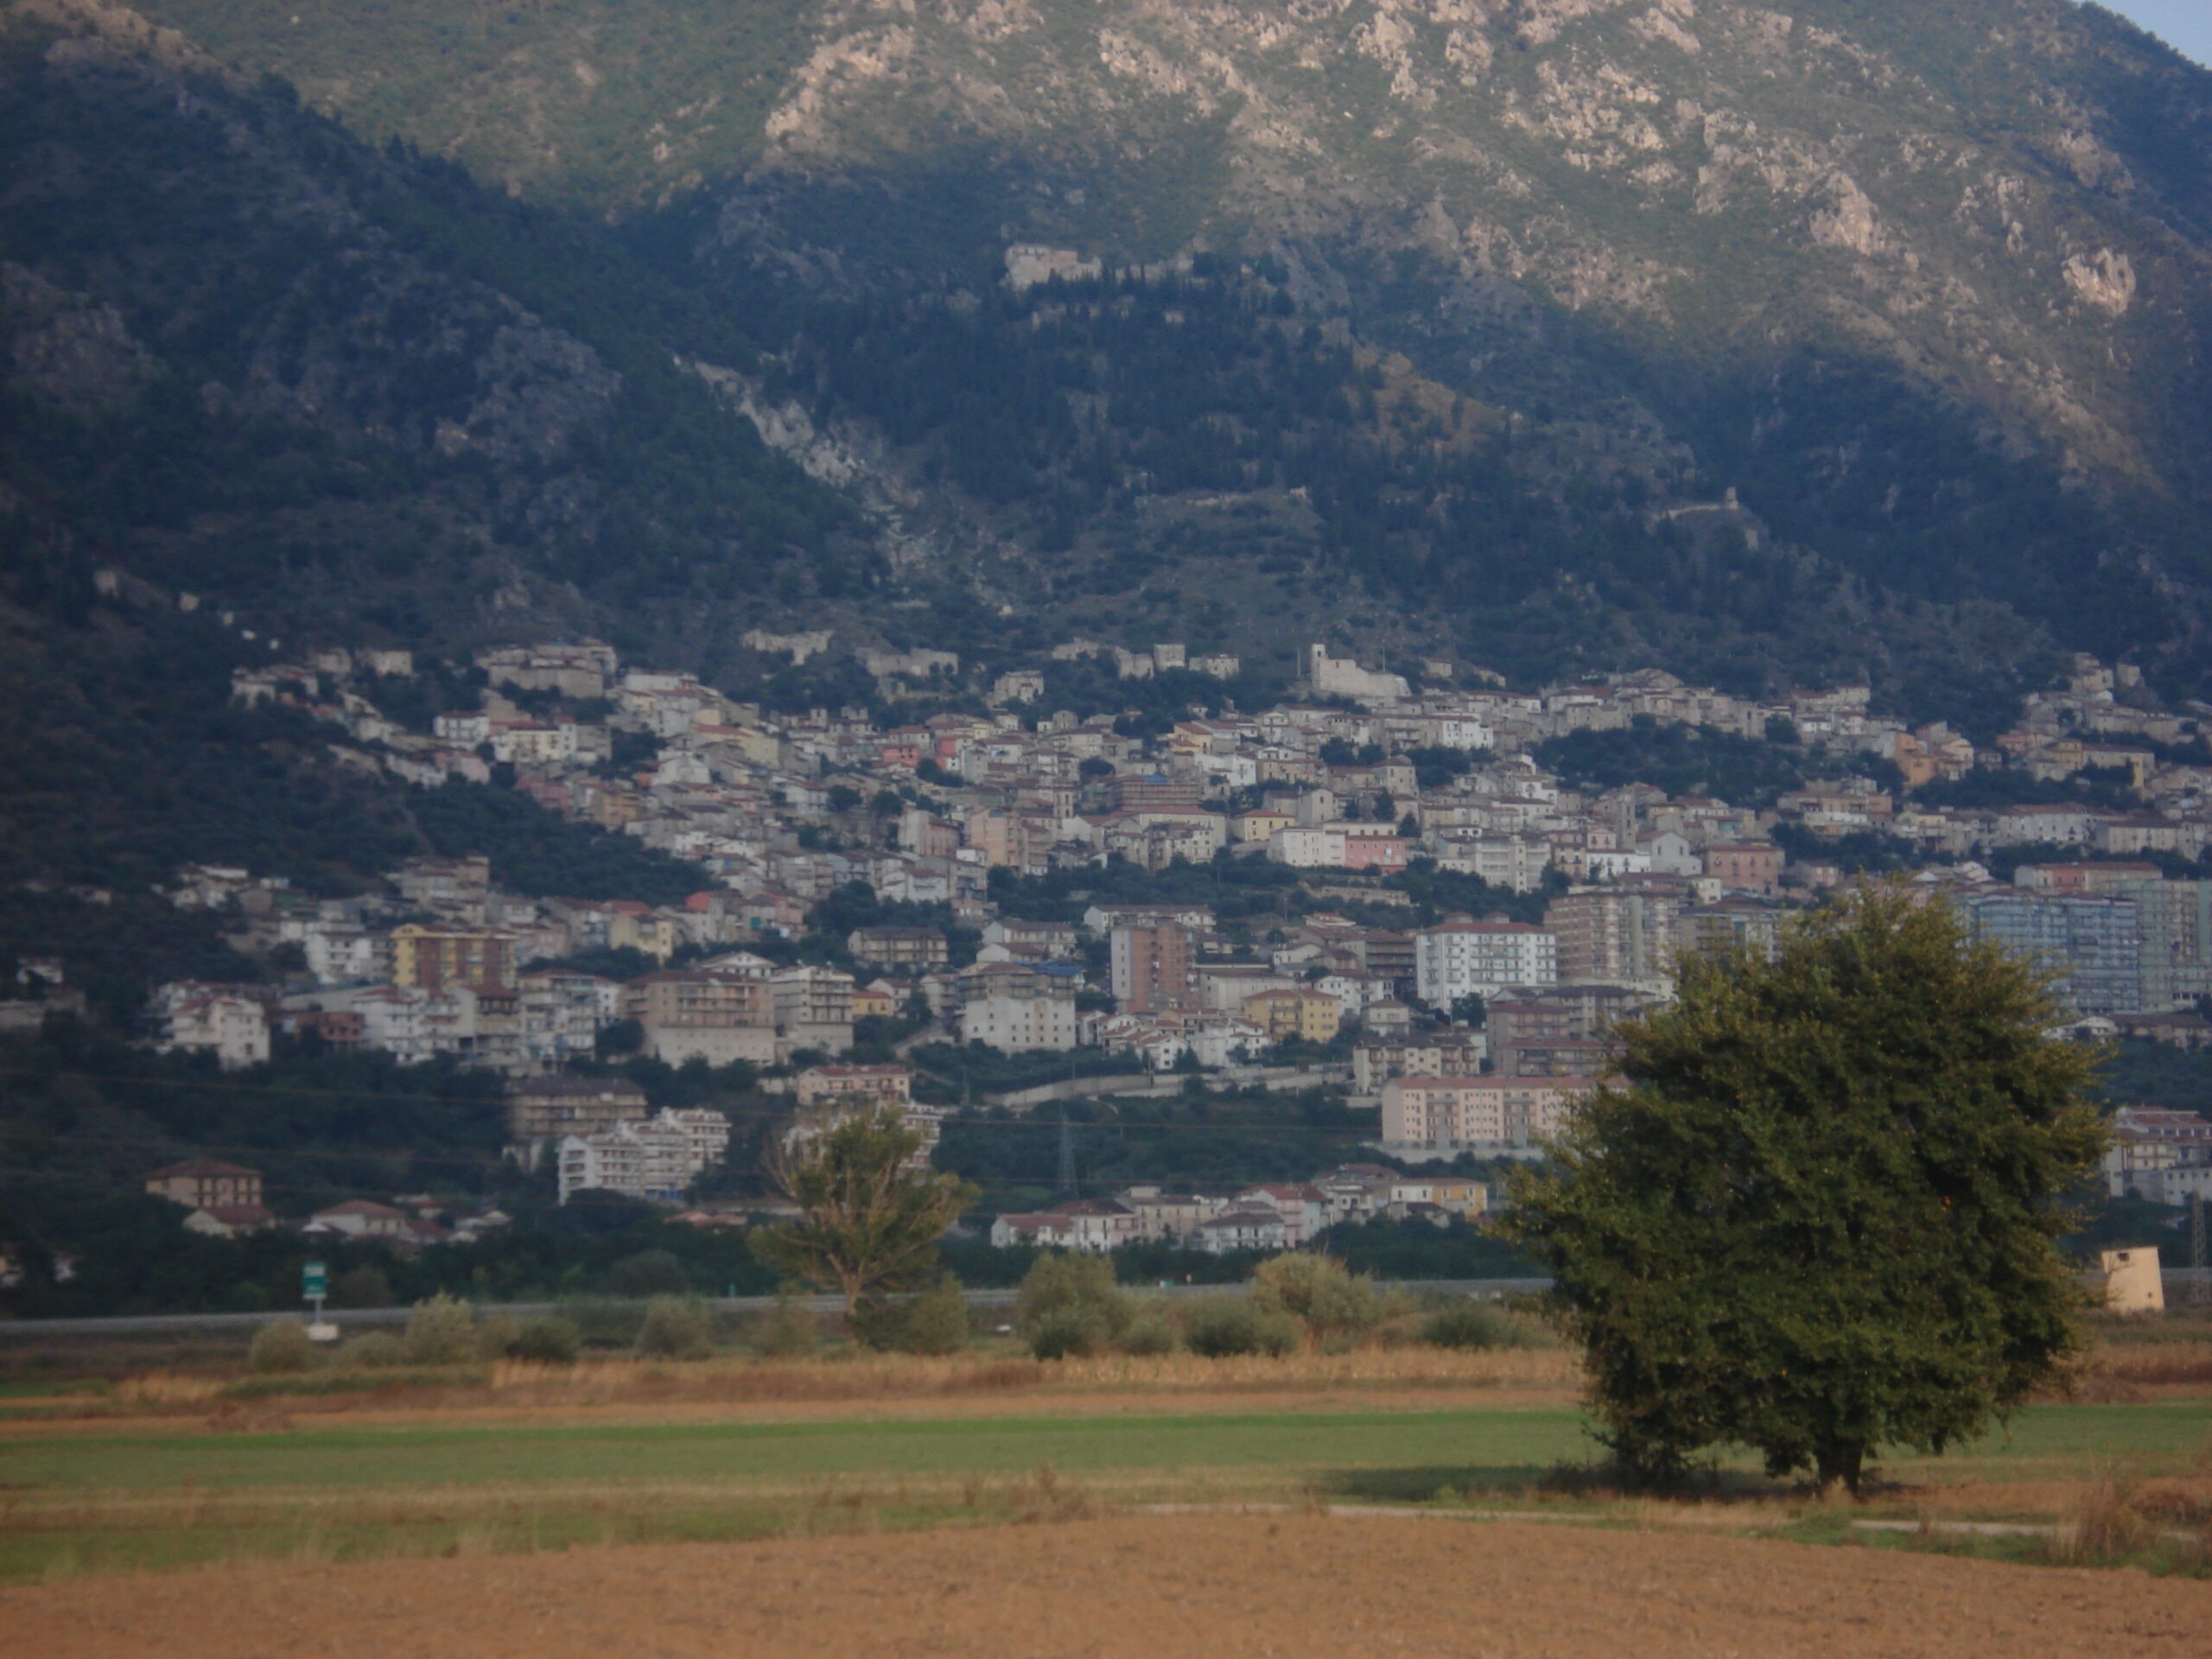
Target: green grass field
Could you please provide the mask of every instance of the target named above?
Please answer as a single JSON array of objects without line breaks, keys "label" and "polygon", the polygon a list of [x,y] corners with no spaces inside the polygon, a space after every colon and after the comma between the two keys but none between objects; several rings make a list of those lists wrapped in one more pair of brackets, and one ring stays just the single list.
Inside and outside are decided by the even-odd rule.
[{"label": "green grass field", "polygon": [[[327,1558],[556,1547],[588,1541],[755,1536],[812,1529],[891,1528],[1003,1519],[1083,1493],[1110,1502],[1303,1500],[1473,1503],[1525,1500],[1562,1471],[1594,1462],[1597,1451],[1576,1411],[1557,1408],[771,1422],[552,1426],[323,1427],[257,1433],[150,1433],[132,1424],[64,1439],[0,1432],[0,1580],[175,1566],[243,1556]],[[2212,1402],[2039,1407],[2012,1427],[1939,1461],[1900,1455],[1885,1467],[1900,1484],[2082,1480],[2105,1468],[2183,1473],[2212,1446]],[[1720,1485],[1740,1496],[1758,1490],[1748,1460],[1723,1465]],[[1900,1497],[1866,1514],[1910,1513],[1910,1497]],[[1993,1493],[1987,1515],[2012,1513]]]},{"label": "green grass field", "polygon": [[[13,1494],[315,1488],[322,1491],[483,1484],[686,1481],[780,1482],[849,1477],[891,1479],[1014,1474],[1047,1461],[1069,1474],[1262,1469],[1344,1478],[1411,1467],[1452,1471],[1460,1484],[1510,1489],[1595,1452],[1580,1414],[1568,1408],[1423,1412],[1311,1413],[565,1427],[367,1427],[221,1435],[117,1433],[63,1440],[0,1440],[0,1487]],[[1936,1461],[1905,1456],[1890,1465],[1924,1474],[1947,1467],[1982,1480],[2053,1477],[2099,1459],[2186,1461],[2212,1439],[2212,1403],[2152,1406],[2050,1406],[2028,1410],[2012,1427]]]}]

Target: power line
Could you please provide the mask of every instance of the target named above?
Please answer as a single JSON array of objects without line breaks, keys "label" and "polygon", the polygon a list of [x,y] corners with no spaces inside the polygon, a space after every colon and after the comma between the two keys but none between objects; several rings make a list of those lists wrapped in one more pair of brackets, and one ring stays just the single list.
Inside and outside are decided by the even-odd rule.
[{"label": "power line", "polygon": [[0,1067],[0,1076],[54,1081],[68,1080],[139,1086],[194,1089],[220,1093],[296,1096],[333,1098],[403,1101],[417,1103],[474,1105],[491,1103],[498,1096],[453,1096],[393,1090],[335,1089],[315,1085],[254,1084],[213,1079],[160,1077],[33,1068]]},{"label": "power line", "polygon": [[335,1159],[354,1157],[378,1159],[411,1157],[498,1164],[500,1155],[467,1147],[442,1148],[399,1144],[380,1146],[359,1142],[296,1147],[198,1142],[175,1134],[159,1139],[117,1136],[94,1136],[33,1129],[26,1129],[20,1138],[76,1146],[125,1147],[164,1152],[183,1146],[195,1147],[199,1154]]}]

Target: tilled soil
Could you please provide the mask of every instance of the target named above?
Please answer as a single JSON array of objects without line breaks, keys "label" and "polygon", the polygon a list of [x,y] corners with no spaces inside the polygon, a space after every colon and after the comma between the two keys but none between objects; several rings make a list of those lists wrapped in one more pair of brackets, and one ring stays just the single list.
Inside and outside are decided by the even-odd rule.
[{"label": "tilled soil", "polygon": [[1397,1654],[1555,1659],[1909,1656],[2200,1659],[2212,1638],[2212,1585],[2133,1573],[2039,1569],[1877,1550],[1565,1527],[1293,1516],[1154,1517],[736,1545],[644,1546],[532,1555],[326,1566],[257,1565],[126,1580],[85,1580],[0,1592],[7,1650],[49,1659],[160,1654],[166,1659],[442,1654],[483,1659],[592,1659],[791,1655],[813,1659],[944,1655],[969,1659],[1259,1659],[1262,1656]]}]

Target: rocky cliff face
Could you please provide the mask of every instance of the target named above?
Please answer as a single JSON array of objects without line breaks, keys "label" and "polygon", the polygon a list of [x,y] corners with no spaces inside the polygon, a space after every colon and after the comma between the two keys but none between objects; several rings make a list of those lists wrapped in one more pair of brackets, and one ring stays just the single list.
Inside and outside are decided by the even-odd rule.
[{"label": "rocky cliff face", "polygon": [[[1040,181],[1030,199],[1005,201],[1010,219],[1126,257],[1170,253],[1169,239],[1243,247],[1354,236],[1421,251],[1469,282],[1500,276],[1681,353],[1816,341],[1886,359],[1954,389],[2055,445],[2066,467],[2155,477],[2211,272],[2192,201],[2164,188],[2173,174],[2202,165],[2211,78],[2063,0],[1930,7],[1817,1],[1787,12],[1725,0],[1216,0],[1208,4],[958,0],[944,5],[838,3],[817,15],[817,43],[766,119],[756,175],[816,175],[976,148],[1021,158]],[[1160,149],[1203,161],[1150,237],[1112,185],[1052,184],[1144,165]],[[2190,102],[2195,130],[2143,132],[2134,112],[2156,98]]]},{"label": "rocky cliff face", "polygon": [[[760,324],[765,350],[807,362],[801,302],[993,294],[1011,242],[1173,272],[1210,255],[1246,272],[1315,340],[1402,363],[1433,397],[1479,408],[1520,444],[1513,464],[1558,493],[1579,479],[1686,528],[1734,486],[1751,531],[1872,594],[2010,609],[2063,642],[2136,650],[2183,677],[2210,661],[2197,612],[2212,575],[2191,524],[2212,494],[2199,438],[2212,282],[2212,79],[2110,16],[2064,0],[1805,0],[1783,10],[1727,0],[785,0],[724,13],[664,0],[568,1],[467,16],[410,0],[376,10],[302,4],[282,21],[230,0],[147,0],[171,38],[107,21],[110,50],[213,54],[194,73],[277,73],[373,142],[396,132],[532,197],[608,212],[652,243],[661,272]],[[478,389],[431,429],[429,442],[506,467],[547,456],[623,383],[600,348],[547,335],[512,296],[439,302],[435,330],[405,327],[408,283],[365,252],[368,300],[318,348],[353,363],[379,341],[465,358]],[[1038,523],[928,492],[919,429],[823,379],[739,397],[791,448],[793,397],[872,456],[868,479],[831,480],[867,517],[898,502],[902,524],[877,540],[893,566],[958,575],[958,558],[917,552],[935,542],[1026,544]],[[77,352],[97,396],[130,396],[130,340],[101,320],[102,294],[41,270],[0,297],[22,324],[16,377]],[[271,345],[223,396],[378,428],[375,374],[322,375]],[[1096,539],[1065,498],[1048,543]],[[1617,602],[1602,574],[1575,568],[1594,605]],[[1400,505],[1438,486],[1402,477]]]}]

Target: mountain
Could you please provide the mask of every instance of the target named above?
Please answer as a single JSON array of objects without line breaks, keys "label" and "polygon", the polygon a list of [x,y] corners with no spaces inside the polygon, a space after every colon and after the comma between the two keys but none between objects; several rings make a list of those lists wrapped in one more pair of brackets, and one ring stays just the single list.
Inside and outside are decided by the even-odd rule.
[{"label": "mountain", "polygon": [[[1076,631],[1229,647],[1280,677],[1299,638],[1328,636],[1403,664],[1445,654],[1522,677],[1655,664],[1732,684],[1871,677],[1888,702],[1989,727],[2064,648],[2133,655],[2165,691],[2199,696],[2211,661],[2204,333],[2212,321],[2212,78],[2106,11],[2060,0],[1808,0],[1783,13],[1724,0],[938,1],[930,4],[544,1],[528,8],[150,0],[140,14],[70,0],[16,0],[7,16],[0,218],[14,537],[219,594],[290,628],[450,642],[587,626],[728,680],[766,675],[739,633],[795,622],[1011,658]],[[1065,248],[1081,280],[1010,288],[1007,246]]]}]

